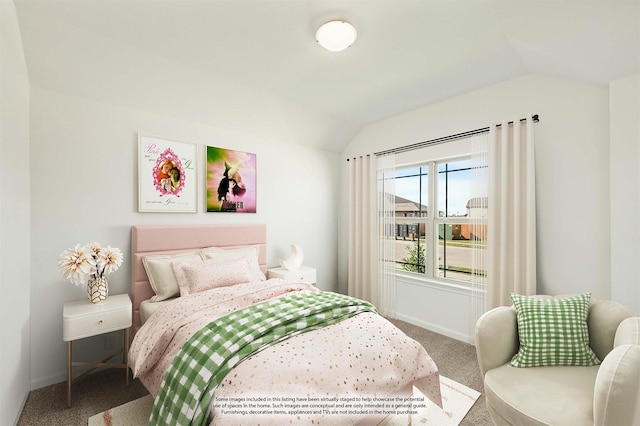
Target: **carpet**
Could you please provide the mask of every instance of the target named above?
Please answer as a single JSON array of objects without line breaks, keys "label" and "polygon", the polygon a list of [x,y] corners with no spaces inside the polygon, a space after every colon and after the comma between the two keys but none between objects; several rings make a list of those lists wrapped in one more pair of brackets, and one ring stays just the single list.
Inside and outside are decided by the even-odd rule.
[{"label": "carpet", "polygon": [[[412,415],[411,424],[418,425],[457,426],[465,416],[479,397],[480,393],[448,378],[440,376],[441,390],[443,408],[438,407],[425,398],[426,407],[417,409],[418,413]],[[147,425],[153,404],[153,399],[148,395],[90,417],[88,421],[88,426],[140,426]],[[410,424],[407,415],[397,415],[383,422],[383,426],[404,426]],[[414,397],[424,397],[418,390],[414,388]]]}]

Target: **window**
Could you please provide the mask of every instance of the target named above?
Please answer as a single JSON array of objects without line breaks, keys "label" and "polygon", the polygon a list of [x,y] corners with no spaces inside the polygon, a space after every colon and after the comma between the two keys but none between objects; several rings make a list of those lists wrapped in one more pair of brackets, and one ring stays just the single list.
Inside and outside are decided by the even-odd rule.
[{"label": "window", "polygon": [[482,219],[486,219],[488,203],[487,197],[483,192],[478,193],[474,185],[478,172],[486,172],[486,165],[477,165],[469,156],[424,162],[416,165],[396,165],[395,176],[387,176],[386,179],[393,179],[394,196],[388,199],[396,201],[394,206],[396,226],[394,230],[387,230],[386,237],[395,239],[396,245],[394,263],[397,270],[433,279],[445,280],[459,284],[469,283],[476,275],[484,275],[484,265],[473,257],[479,253],[474,250],[486,251],[486,224],[482,224]]}]

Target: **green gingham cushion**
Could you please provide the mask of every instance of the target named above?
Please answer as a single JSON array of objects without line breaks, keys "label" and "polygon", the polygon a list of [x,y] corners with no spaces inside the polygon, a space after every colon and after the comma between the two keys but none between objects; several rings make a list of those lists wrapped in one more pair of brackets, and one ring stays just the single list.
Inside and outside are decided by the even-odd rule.
[{"label": "green gingham cushion", "polygon": [[534,298],[512,293],[511,298],[516,308],[520,347],[518,352],[508,364],[515,367],[558,366],[585,366],[598,365],[600,361],[589,346],[589,338],[587,322],[587,318],[591,294],[586,294],[564,298]]}]

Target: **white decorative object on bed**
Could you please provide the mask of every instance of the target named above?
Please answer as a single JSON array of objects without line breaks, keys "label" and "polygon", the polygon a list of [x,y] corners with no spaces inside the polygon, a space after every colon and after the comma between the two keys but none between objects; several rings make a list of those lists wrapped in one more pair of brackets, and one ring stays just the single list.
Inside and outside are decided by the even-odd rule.
[{"label": "white decorative object on bed", "polygon": [[[130,351],[130,368],[156,398],[152,424],[164,421],[168,413],[217,425],[253,424],[273,422],[277,424],[293,419],[304,424],[376,424],[389,414],[383,411],[357,410],[303,410],[292,406],[289,410],[258,413],[245,404],[248,398],[279,399],[312,398],[410,397],[414,386],[435,403],[440,404],[440,388],[437,368],[423,347],[376,313],[371,304],[341,295],[322,291],[307,283],[276,279],[264,280],[255,272],[256,262],[263,277],[265,269],[266,225],[193,225],[195,226],[134,227],[132,235],[134,322],[138,321],[138,330]],[[173,261],[171,269],[179,272],[176,277],[181,296],[157,302],[149,302],[154,295],[141,261],[146,255],[175,254],[181,251],[201,251],[204,261],[183,265]],[[196,387],[189,374],[195,378],[206,376],[212,379]],[[224,401],[235,401],[237,409],[231,409]],[[252,246],[259,246],[257,260]],[[249,246],[249,254],[237,254]],[[215,257],[225,248],[222,259]],[[140,329],[141,317],[146,320]],[[201,406],[197,400],[207,401]]]}]

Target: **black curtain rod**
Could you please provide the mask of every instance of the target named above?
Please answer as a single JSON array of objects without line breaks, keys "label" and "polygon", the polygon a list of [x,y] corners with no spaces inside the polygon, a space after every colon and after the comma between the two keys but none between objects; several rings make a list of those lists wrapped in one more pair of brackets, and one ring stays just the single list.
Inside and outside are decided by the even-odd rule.
[{"label": "black curtain rod", "polygon": [[[365,155],[360,155],[359,158],[365,157],[369,157],[370,155],[371,154],[367,154]],[[355,159],[359,157],[351,157],[355,160]],[[347,158],[347,161],[350,161],[350,158]]]},{"label": "black curtain rod", "polygon": [[[394,153],[403,152],[428,146],[442,143],[457,139],[458,139],[488,132],[490,128],[488,127],[483,128],[452,135],[412,144],[396,148],[378,152],[375,153],[375,156],[379,156]],[[531,117],[534,122],[539,122],[539,116],[536,114]],[[509,125],[513,124],[513,120],[507,123]],[[523,118],[518,121],[526,121],[526,118]],[[501,123],[496,126],[500,127]]]}]

